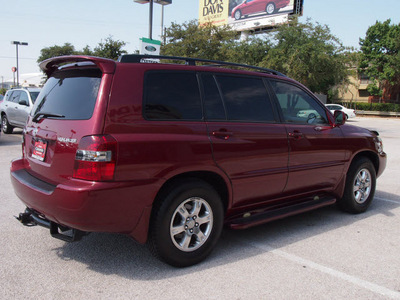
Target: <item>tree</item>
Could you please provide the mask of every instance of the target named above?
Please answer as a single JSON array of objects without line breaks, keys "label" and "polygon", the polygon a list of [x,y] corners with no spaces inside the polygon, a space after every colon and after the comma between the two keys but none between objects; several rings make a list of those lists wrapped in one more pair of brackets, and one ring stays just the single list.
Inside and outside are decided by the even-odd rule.
[{"label": "tree", "polygon": [[226,45],[224,50],[226,53],[228,61],[251,65],[258,66],[263,59],[271,48],[271,43],[267,40],[260,38],[252,36],[245,41],[234,41]]},{"label": "tree", "polygon": [[77,53],[74,46],[70,43],[66,43],[62,46],[54,45],[55,46],[48,47],[41,49],[41,54],[37,60],[38,63],[46,59],[57,56],[70,55],[76,54]]},{"label": "tree", "polygon": [[228,26],[215,26],[209,23],[203,26],[199,26],[196,20],[192,20],[181,25],[174,23],[168,28],[167,27],[165,36],[168,42],[160,48],[163,55],[191,57],[215,60],[227,60],[228,56],[226,52],[227,46],[231,44],[236,38],[236,32],[232,31]]},{"label": "tree", "polygon": [[73,45],[69,43],[66,43],[62,46],[53,46],[44,48],[41,50],[41,54],[37,61],[40,62],[46,59],[57,56],[69,55],[80,54],[86,55],[97,56],[116,60],[119,56],[127,52],[122,49],[126,44],[125,42],[117,40],[113,40],[111,35],[104,40],[100,42],[97,47],[96,46],[92,52],[91,48],[87,44],[81,51],[77,51]]},{"label": "tree", "polygon": [[400,24],[391,24],[391,20],[389,19],[384,22],[376,21],[375,25],[369,27],[367,31],[364,39],[360,39],[361,53],[362,51],[359,67],[360,71],[369,76],[374,82],[368,86],[368,91],[373,95],[380,96],[384,99],[394,99],[399,96],[400,88]]},{"label": "tree", "polygon": [[262,66],[275,69],[304,84],[312,91],[326,94],[337,85],[348,82],[349,66],[351,56],[347,55],[350,49],[344,47],[338,38],[331,34],[329,29],[326,25],[314,24],[309,20],[304,24],[299,22],[297,18],[293,18],[288,24],[278,27],[273,34],[267,37],[273,45],[264,58],[261,64]]},{"label": "tree", "polygon": [[[121,49],[127,44],[125,42],[117,40],[113,40],[111,35],[110,36],[106,38],[104,42],[102,41],[99,43],[97,47],[95,47],[92,55],[117,60],[120,55],[127,53],[127,51]],[[84,49],[88,50],[90,49],[87,45]]]}]

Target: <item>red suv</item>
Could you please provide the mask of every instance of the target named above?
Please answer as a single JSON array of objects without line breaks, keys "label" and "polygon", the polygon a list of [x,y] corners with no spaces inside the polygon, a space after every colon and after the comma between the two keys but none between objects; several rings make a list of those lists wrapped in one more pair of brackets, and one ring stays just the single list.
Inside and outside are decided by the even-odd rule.
[{"label": "red suv", "polygon": [[[66,56],[46,60],[39,65],[49,78],[34,105],[23,133],[22,158],[12,161],[11,178],[16,194],[28,208],[18,218],[24,225],[39,225],[49,228],[52,236],[67,241],[77,241],[89,232],[111,232],[128,234],[140,243],[148,242],[156,256],[173,266],[188,266],[199,262],[207,256],[218,241],[223,225],[241,229],[335,203],[345,210],[354,213],[364,212],[374,197],[376,178],[385,170],[386,158],[378,133],[346,124],[343,112],[331,113],[307,88],[276,71],[243,65],[187,58],[124,55],[118,61],[86,56]],[[149,63],[148,58],[158,59],[160,63]],[[166,64],[171,58],[175,63]],[[180,60],[186,64],[176,64]]]},{"label": "red suv", "polygon": [[259,13],[261,12],[265,12],[270,15],[279,11],[279,9],[286,7],[290,2],[290,0],[246,0],[234,8],[231,13],[231,17],[238,21],[243,16],[245,17],[251,14]]}]

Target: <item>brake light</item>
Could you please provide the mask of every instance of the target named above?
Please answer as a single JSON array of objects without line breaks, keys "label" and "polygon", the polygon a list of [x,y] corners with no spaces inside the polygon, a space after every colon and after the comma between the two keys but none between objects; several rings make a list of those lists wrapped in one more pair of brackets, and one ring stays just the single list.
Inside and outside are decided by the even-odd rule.
[{"label": "brake light", "polygon": [[114,175],[116,162],[117,142],[111,135],[94,135],[92,136],[86,136],[81,139],[76,153],[75,160],[73,177],[80,179],[94,181],[110,181],[114,179]]},{"label": "brake light", "polygon": [[22,150],[22,157],[24,160],[25,156],[25,128],[22,133],[22,144],[21,142]]}]

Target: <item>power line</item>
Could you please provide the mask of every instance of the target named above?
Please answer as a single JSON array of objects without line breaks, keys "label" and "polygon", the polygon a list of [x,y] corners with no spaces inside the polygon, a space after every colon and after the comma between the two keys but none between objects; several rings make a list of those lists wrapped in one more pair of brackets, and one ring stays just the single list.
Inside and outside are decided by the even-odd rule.
[{"label": "power line", "polygon": [[[9,59],[15,59],[15,55],[14,57],[10,56],[0,56],[0,58]],[[36,58],[27,58],[19,57],[19,59],[34,60],[36,60]]]}]

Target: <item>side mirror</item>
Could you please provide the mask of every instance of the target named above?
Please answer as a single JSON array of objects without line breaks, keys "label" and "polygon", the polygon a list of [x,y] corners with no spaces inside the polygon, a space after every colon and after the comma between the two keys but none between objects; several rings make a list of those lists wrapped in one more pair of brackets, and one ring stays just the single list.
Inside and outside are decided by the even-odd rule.
[{"label": "side mirror", "polygon": [[29,105],[26,100],[21,100],[18,102],[20,106],[21,105],[29,106]]},{"label": "side mirror", "polygon": [[346,119],[345,114],[343,111],[336,110],[335,109],[334,114],[335,125],[341,125],[345,124]]}]

